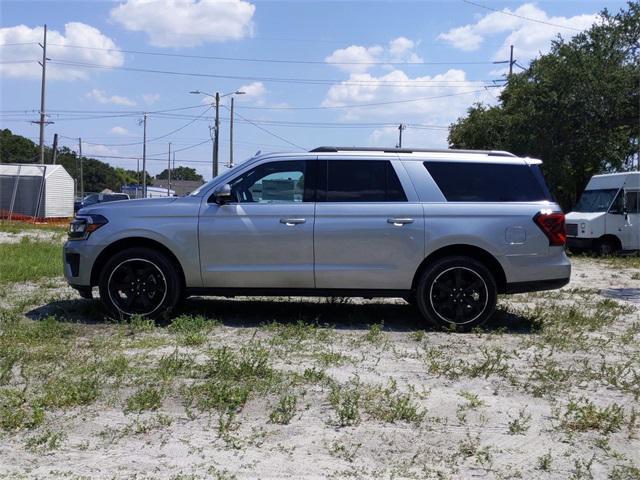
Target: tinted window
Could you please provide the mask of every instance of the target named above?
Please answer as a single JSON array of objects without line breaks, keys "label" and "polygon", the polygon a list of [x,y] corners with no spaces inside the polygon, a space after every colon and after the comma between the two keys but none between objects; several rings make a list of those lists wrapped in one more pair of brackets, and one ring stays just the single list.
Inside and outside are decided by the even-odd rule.
[{"label": "tinted window", "polygon": [[232,189],[232,201],[240,203],[285,203],[309,201],[313,201],[313,193],[306,179],[309,162],[301,161],[291,161],[271,162],[260,165],[244,173],[230,182]]},{"label": "tinted window", "polygon": [[126,200],[129,198],[125,195],[111,194],[107,194],[103,196],[103,201],[107,202],[112,201],[117,201]]},{"label": "tinted window", "polygon": [[389,161],[341,160],[328,160],[327,164],[326,179],[326,195],[324,199],[328,202],[406,202],[407,199],[396,173]]},{"label": "tinted window", "polygon": [[457,202],[521,202],[547,200],[551,199],[541,177],[537,178],[536,174],[529,165],[478,163],[460,162],[424,162],[425,166],[448,201]]}]

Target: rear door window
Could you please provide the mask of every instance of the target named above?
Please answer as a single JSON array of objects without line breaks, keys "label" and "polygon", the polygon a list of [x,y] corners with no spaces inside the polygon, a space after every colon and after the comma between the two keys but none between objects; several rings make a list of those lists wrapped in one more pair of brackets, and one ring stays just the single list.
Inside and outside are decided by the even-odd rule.
[{"label": "rear door window", "polygon": [[552,200],[539,170],[535,171],[537,165],[531,166],[524,164],[470,163],[461,161],[449,162],[426,161],[424,164],[448,202],[524,202],[548,200]]},{"label": "rear door window", "polygon": [[326,191],[321,194],[319,200],[330,202],[406,202],[407,198],[396,173],[390,162],[386,160],[327,160],[326,165]]}]

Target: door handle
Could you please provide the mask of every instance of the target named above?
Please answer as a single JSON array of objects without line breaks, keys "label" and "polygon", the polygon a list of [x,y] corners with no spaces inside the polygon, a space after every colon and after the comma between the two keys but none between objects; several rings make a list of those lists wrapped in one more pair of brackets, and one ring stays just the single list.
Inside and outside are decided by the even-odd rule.
[{"label": "door handle", "polygon": [[281,221],[279,222],[288,226],[296,226],[294,225],[302,224],[306,222],[306,218],[282,218],[278,221]]},{"label": "door handle", "polygon": [[402,226],[406,224],[410,224],[414,222],[414,218],[388,218],[386,223],[392,224],[395,226]]}]

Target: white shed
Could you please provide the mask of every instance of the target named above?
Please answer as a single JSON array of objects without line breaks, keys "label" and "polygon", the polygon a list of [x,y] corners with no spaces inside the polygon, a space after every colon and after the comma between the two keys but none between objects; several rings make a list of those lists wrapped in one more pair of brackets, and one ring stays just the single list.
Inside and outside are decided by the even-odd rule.
[{"label": "white shed", "polygon": [[6,218],[10,215],[14,218],[22,216],[41,218],[57,218],[73,216],[74,192],[74,181],[62,165],[18,164],[0,164],[0,216]]}]

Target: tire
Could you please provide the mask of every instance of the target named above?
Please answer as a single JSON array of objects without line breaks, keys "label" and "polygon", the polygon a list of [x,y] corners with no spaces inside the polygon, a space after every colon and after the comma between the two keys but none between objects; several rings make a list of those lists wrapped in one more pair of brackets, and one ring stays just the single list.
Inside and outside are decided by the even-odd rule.
[{"label": "tire", "polygon": [[617,253],[619,249],[617,243],[610,239],[605,238],[605,239],[600,240],[594,245],[594,249],[595,253],[601,256],[609,256],[613,255]]},{"label": "tire", "polygon": [[100,299],[112,318],[120,319],[128,319],[135,315],[156,319],[167,319],[181,298],[183,290],[181,280],[177,268],[171,260],[163,254],[151,249],[142,247],[135,247],[121,251],[108,260],[100,273],[99,286]]},{"label": "tire", "polygon": [[416,302],[419,309],[424,318],[437,327],[462,331],[468,331],[485,323],[494,313],[497,300],[497,288],[494,276],[484,264],[472,258],[463,256],[452,256],[438,260],[423,273],[418,283]]}]

